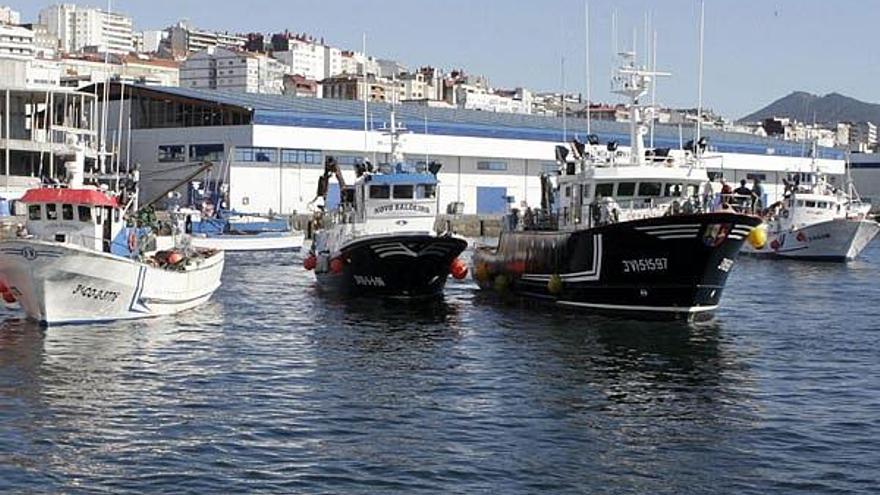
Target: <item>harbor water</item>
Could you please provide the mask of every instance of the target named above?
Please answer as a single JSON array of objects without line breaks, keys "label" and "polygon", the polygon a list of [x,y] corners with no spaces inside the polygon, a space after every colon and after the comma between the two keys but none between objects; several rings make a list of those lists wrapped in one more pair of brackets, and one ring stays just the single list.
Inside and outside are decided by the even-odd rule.
[{"label": "harbor water", "polygon": [[371,300],[337,301],[316,292],[313,275],[302,269],[299,255],[229,255],[223,286],[207,306],[175,317],[128,323],[42,329],[5,312],[0,330],[0,493],[207,493],[224,492],[341,493],[876,493],[880,484],[880,330],[876,305],[880,297],[880,243],[874,242],[858,261],[846,265],[739,259],[715,320],[697,325],[635,322],[564,312],[556,308],[500,301],[479,292],[473,282],[450,282],[443,301],[417,305]]}]

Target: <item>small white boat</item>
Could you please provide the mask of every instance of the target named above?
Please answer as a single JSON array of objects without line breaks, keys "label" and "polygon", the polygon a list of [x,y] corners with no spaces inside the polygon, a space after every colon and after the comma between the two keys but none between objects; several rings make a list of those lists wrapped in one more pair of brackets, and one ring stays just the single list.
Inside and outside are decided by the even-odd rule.
[{"label": "small white boat", "polygon": [[304,241],[304,233],[295,231],[287,232],[268,232],[248,234],[229,234],[213,236],[193,234],[191,244],[195,247],[228,251],[298,251],[302,248]]},{"label": "small white boat", "polygon": [[250,214],[225,213],[209,217],[203,216],[199,210],[191,209],[183,209],[179,212],[185,219],[185,230],[192,235],[192,245],[196,247],[229,251],[298,251],[302,248],[305,237],[304,232],[292,229],[285,218]]},{"label": "small white boat", "polygon": [[837,190],[817,171],[797,174],[788,185],[788,193],[782,201],[770,207],[765,224],[768,242],[759,249],[747,243],[743,249],[748,254],[790,259],[832,261],[850,261],[856,258],[880,231],[880,225],[868,214],[872,205],[861,202],[850,184],[848,192]]},{"label": "small white boat", "polygon": [[112,195],[99,188],[83,186],[81,181],[74,181],[75,187],[31,189],[19,200],[26,208],[26,222],[16,236],[0,241],[0,290],[5,302],[18,302],[28,318],[47,325],[95,322],[152,317],[185,311],[207,301],[219,286],[224,264],[223,251],[187,248],[164,251],[145,251],[138,246],[146,239],[142,229],[125,226],[125,208],[119,202],[121,195]]}]

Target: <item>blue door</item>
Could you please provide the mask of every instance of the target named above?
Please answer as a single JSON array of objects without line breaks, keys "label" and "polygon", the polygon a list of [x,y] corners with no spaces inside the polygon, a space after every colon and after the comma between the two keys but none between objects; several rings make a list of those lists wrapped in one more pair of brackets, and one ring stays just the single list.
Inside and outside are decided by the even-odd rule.
[{"label": "blue door", "polygon": [[505,214],[507,209],[507,190],[503,187],[477,187],[477,213],[484,215],[492,215]]},{"label": "blue door", "polygon": [[330,183],[328,186],[328,190],[326,202],[325,209],[328,210],[334,209],[338,207],[340,203],[340,189],[338,183]]}]

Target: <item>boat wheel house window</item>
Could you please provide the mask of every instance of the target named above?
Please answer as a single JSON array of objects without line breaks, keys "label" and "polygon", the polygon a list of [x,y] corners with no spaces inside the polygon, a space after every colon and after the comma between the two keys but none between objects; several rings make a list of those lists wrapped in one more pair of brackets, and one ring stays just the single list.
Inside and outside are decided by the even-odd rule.
[{"label": "boat wheel house window", "polygon": [[55,204],[46,204],[46,216],[47,220],[57,220],[58,218],[56,206]]},{"label": "boat wheel house window", "polygon": [[184,162],[186,157],[184,145],[160,145],[158,148],[158,161],[162,163],[167,162]]},{"label": "boat wheel house window", "polygon": [[197,144],[190,146],[190,161],[210,161],[219,162],[223,160],[224,156],[224,144]]},{"label": "boat wheel house window", "polygon": [[370,199],[390,199],[390,189],[391,189],[389,185],[371,185],[370,188]]},{"label": "boat wheel house window", "polygon": [[636,185],[634,182],[622,182],[617,185],[617,197],[631,197],[635,195]]},{"label": "boat wheel house window", "polygon": [[42,210],[41,205],[29,205],[28,208],[29,216],[29,220],[41,220],[42,214]]},{"label": "boat wheel house window", "polygon": [[81,205],[77,207],[79,220],[82,222],[91,222],[92,218],[91,213],[91,207]]},{"label": "boat wheel house window", "polygon": [[416,189],[416,199],[432,199],[436,197],[436,186],[432,184],[419,184]]},{"label": "boat wheel house window", "polygon": [[639,183],[638,190],[638,196],[660,196],[662,188],[661,183],[657,182],[643,182]]},{"label": "boat wheel house window", "polygon": [[62,204],[62,219],[65,220],[72,221],[74,218],[74,212],[73,205],[69,204]]},{"label": "boat wheel house window", "polygon": [[405,185],[395,185],[393,189],[393,199],[412,199],[414,191],[414,186],[410,184]]},{"label": "boat wheel house window", "polygon": [[609,197],[613,196],[614,190],[614,183],[597,183],[596,186],[596,191],[595,196],[597,199],[601,197]]}]

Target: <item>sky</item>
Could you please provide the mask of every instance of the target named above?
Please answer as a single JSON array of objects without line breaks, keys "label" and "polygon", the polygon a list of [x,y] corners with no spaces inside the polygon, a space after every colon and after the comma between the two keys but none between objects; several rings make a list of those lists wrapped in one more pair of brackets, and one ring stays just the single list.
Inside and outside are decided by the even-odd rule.
[{"label": "sky", "polygon": [[[427,64],[445,69],[464,68],[468,73],[486,75],[493,87],[511,88],[521,86],[540,91],[557,91],[565,87],[568,92],[586,92],[587,71],[584,0],[326,0],[322,2],[298,0],[113,0],[112,9],[132,16],[136,30],[160,29],[186,18],[199,28],[238,32],[275,32],[287,29],[324,38],[329,45],[360,50],[363,32],[367,34],[367,50],[370,55],[397,60],[411,69]],[[880,0],[705,0],[703,105],[731,118],[741,117],[795,90],[819,94],[837,92],[870,102],[880,102],[880,48],[876,25],[880,17]],[[649,33],[657,32],[657,67],[673,74],[657,83],[657,101],[675,107],[696,107],[698,99],[699,0],[588,0],[590,16],[590,78],[593,101],[616,102],[621,98],[610,93],[610,76],[612,65],[612,16],[617,18],[618,48],[631,47],[635,31],[637,52],[644,52],[645,17],[651,18]],[[23,22],[35,21],[39,10],[50,3],[39,0],[0,0],[22,13]],[[106,1],[72,1],[78,4],[107,8]]]}]

